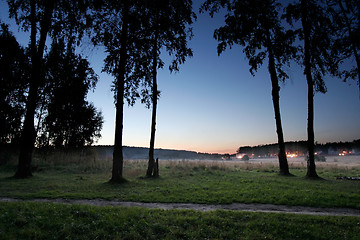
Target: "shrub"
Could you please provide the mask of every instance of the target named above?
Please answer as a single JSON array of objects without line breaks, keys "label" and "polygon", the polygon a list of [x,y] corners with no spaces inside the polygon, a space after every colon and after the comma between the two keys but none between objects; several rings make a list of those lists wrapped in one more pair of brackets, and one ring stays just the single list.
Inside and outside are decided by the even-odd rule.
[{"label": "shrub", "polygon": [[326,162],[326,157],[324,156],[315,155],[315,161],[322,162]]},{"label": "shrub", "polygon": [[249,156],[248,155],[244,155],[242,158],[243,161],[249,161]]},{"label": "shrub", "polygon": [[[326,157],[325,156],[315,155],[315,161],[320,162],[326,162]],[[305,159],[306,162],[308,160],[308,156],[306,156]]]}]

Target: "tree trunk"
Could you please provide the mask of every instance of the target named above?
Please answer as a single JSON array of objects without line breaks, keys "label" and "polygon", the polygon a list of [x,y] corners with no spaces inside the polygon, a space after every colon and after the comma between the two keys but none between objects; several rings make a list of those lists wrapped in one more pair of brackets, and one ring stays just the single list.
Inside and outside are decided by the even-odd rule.
[{"label": "tree trunk", "polygon": [[159,176],[158,169],[156,169],[156,164],[154,158],[154,146],[155,142],[156,122],[157,100],[158,96],[157,79],[157,69],[158,47],[157,49],[158,41],[158,33],[156,29],[154,38],[153,55],[152,77],[152,113],[151,134],[150,141],[149,156],[148,167],[146,175],[148,177],[157,177]]},{"label": "tree trunk", "polygon": [[123,177],[123,151],[122,147],[123,125],[123,116],[124,94],[125,76],[125,72],[127,57],[127,49],[128,27],[128,7],[125,5],[124,10],[123,23],[122,32],[120,40],[121,47],[120,52],[120,57],[118,69],[118,75],[116,81],[117,91],[116,106],[115,135],[113,157],[113,165],[111,182],[118,183],[124,182],[125,180]]},{"label": "tree trunk", "polygon": [[304,34],[304,55],[305,75],[307,80],[308,90],[308,119],[307,124],[308,144],[307,142],[308,148],[307,172],[306,176],[310,178],[318,178],[316,171],[314,152],[315,147],[314,126],[314,84],[311,71],[311,63],[310,40],[310,23],[308,19],[307,12],[307,0],[301,0],[301,6],[302,10],[301,11],[302,16],[301,17]]},{"label": "tree trunk", "polygon": [[43,56],[47,35],[48,34],[55,2],[56,1],[47,1],[46,3],[44,15],[40,23],[40,38],[38,47],[36,47],[37,40],[36,39],[37,31],[36,8],[36,4],[34,0],[30,1],[30,19],[31,25],[30,42],[32,67],[31,72],[31,76],[29,86],[29,92],[26,103],[26,111],[22,133],[18,166],[17,170],[14,176],[16,178],[26,178],[32,176],[31,165],[33,152],[35,147],[36,135],[34,123],[35,113],[38,101],[38,91],[41,75],[41,71]]},{"label": "tree trunk", "polygon": [[159,161],[157,157],[156,159],[154,173],[153,177],[154,176],[155,177],[159,177]]},{"label": "tree trunk", "polygon": [[307,168],[307,172],[306,176],[310,178],[318,178],[318,176],[316,172],[315,157],[314,152],[315,146],[314,141],[315,143],[314,130],[314,105],[313,101],[314,91],[313,85],[311,79],[310,81],[308,76],[308,125],[307,129],[308,137],[308,153]]},{"label": "tree trunk", "polygon": [[117,79],[118,90],[117,95],[116,111],[115,134],[114,148],[113,155],[113,162],[112,175],[111,182],[120,183],[124,181],[123,176],[123,156],[122,145],[123,123],[123,107],[124,99],[123,101],[124,91],[124,83],[121,79]]},{"label": "tree trunk", "polygon": [[268,49],[269,53],[269,60],[268,69],[270,74],[272,86],[272,97],[274,109],[276,125],[276,130],[278,138],[278,142],[279,150],[278,155],[279,163],[279,167],[280,169],[279,174],[284,175],[291,175],[289,171],[288,163],[285,151],[285,145],[282,127],[280,109],[279,101],[280,97],[279,92],[280,90],[279,83],[276,71],[274,55],[272,49],[270,40],[270,36],[269,38],[269,45]]},{"label": "tree trunk", "polygon": [[[26,178],[32,176],[31,166],[32,158],[36,137],[34,125],[34,121],[36,105],[37,89],[38,88],[37,84],[32,81],[29,88],[29,94],[27,100],[26,107],[26,111],[24,123],[21,138],[20,152],[18,166],[17,170],[14,176],[16,178]],[[32,75],[32,76],[37,77],[34,73],[34,69]]]}]

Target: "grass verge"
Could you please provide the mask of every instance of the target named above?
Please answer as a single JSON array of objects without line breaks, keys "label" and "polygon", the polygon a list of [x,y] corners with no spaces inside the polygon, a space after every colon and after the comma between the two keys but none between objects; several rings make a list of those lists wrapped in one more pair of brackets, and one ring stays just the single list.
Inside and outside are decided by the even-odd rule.
[{"label": "grass verge", "polygon": [[111,207],[103,207],[57,204],[31,203],[0,203],[0,239],[342,239],[357,239],[360,234],[360,217],[330,217],[267,213],[256,213],[223,211],[207,212],[197,212],[189,210],[160,210],[137,208]]}]

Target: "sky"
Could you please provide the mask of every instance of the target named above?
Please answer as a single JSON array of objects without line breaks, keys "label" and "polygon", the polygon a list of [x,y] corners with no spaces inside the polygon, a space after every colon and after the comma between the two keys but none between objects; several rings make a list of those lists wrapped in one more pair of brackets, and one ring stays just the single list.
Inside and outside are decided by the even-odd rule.
[{"label": "sky", "polygon": [[[188,43],[195,55],[182,64],[179,72],[170,74],[167,65],[163,69],[158,71],[158,87],[161,92],[158,107],[155,148],[186,150],[213,153],[235,153],[240,146],[252,146],[277,142],[274,113],[271,94],[271,84],[266,61],[254,76],[250,75],[248,62],[240,47],[236,46],[217,56],[217,41],[213,39],[213,31],[224,24],[224,19],[221,15],[210,18],[208,14],[197,14],[197,20],[193,25],[194,38]],[[343,141],[352,141],[360,138],[360,99],[359,89],[355,81],[344,82],[331,77],[326,77],[327,94],[316,93],[314,98],[315,114],[315,140],[320,143]],[[307,140],[307,87],[302,68],[295,63],[285,69],[290,77],[285,84],[281,84],[280,105],[285,141]],[[99,76],[99,80],[95,91],[88,94],[88,101],[92,102],[104,115],[104,124],[101,133],[103,137],[95,144],[102,145],[114,145],[115,111],[113,93],[110,88],[114,77],[101,72],[105,55],[104,48],[100,47],[94,48],[87,40],[77,49],[89,62]],[[132,107],[124,106],[123,144],[127,146],[148,147],[150,142],[151,110],[139,101]],[[6,1],[0,0],[0,19],[7,23],[21,45],[26,46],[29,42],[28,36],[20,31],[13,20],[9,20]]]}]

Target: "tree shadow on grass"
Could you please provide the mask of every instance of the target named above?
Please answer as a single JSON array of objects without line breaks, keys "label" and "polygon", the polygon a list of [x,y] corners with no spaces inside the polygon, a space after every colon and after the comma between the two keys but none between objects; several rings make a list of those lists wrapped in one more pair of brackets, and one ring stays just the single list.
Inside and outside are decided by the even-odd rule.
[{"label": "tree shadow on grass", "polygon": [[305,181],[306,180],[317,181],[328,181],[328,180],[319,176],[315,177],[304,176]]},{"label": "tree shadow on grass", "polygon": [[287,174],[280,172],[278,172],[277,175],[283,177],[296,177],[294,174],[290,173],[285,173]]},{"label": "tree shadow on grass", "polygon": [[164,179],[160,176],[155,176],[157,177],[153,176],[150,177],[146,176],[142,176],[138,177],[138,179],[143,180],[147,180],[152,181]]},{"label": "tree shadow on grass", "polygon": [[130,182],[128,180],[124,178],[119,178],[121,179],[110,179],[109,181],[105,182],[105,184],[116,185],[120,185],[125,184]]}]

